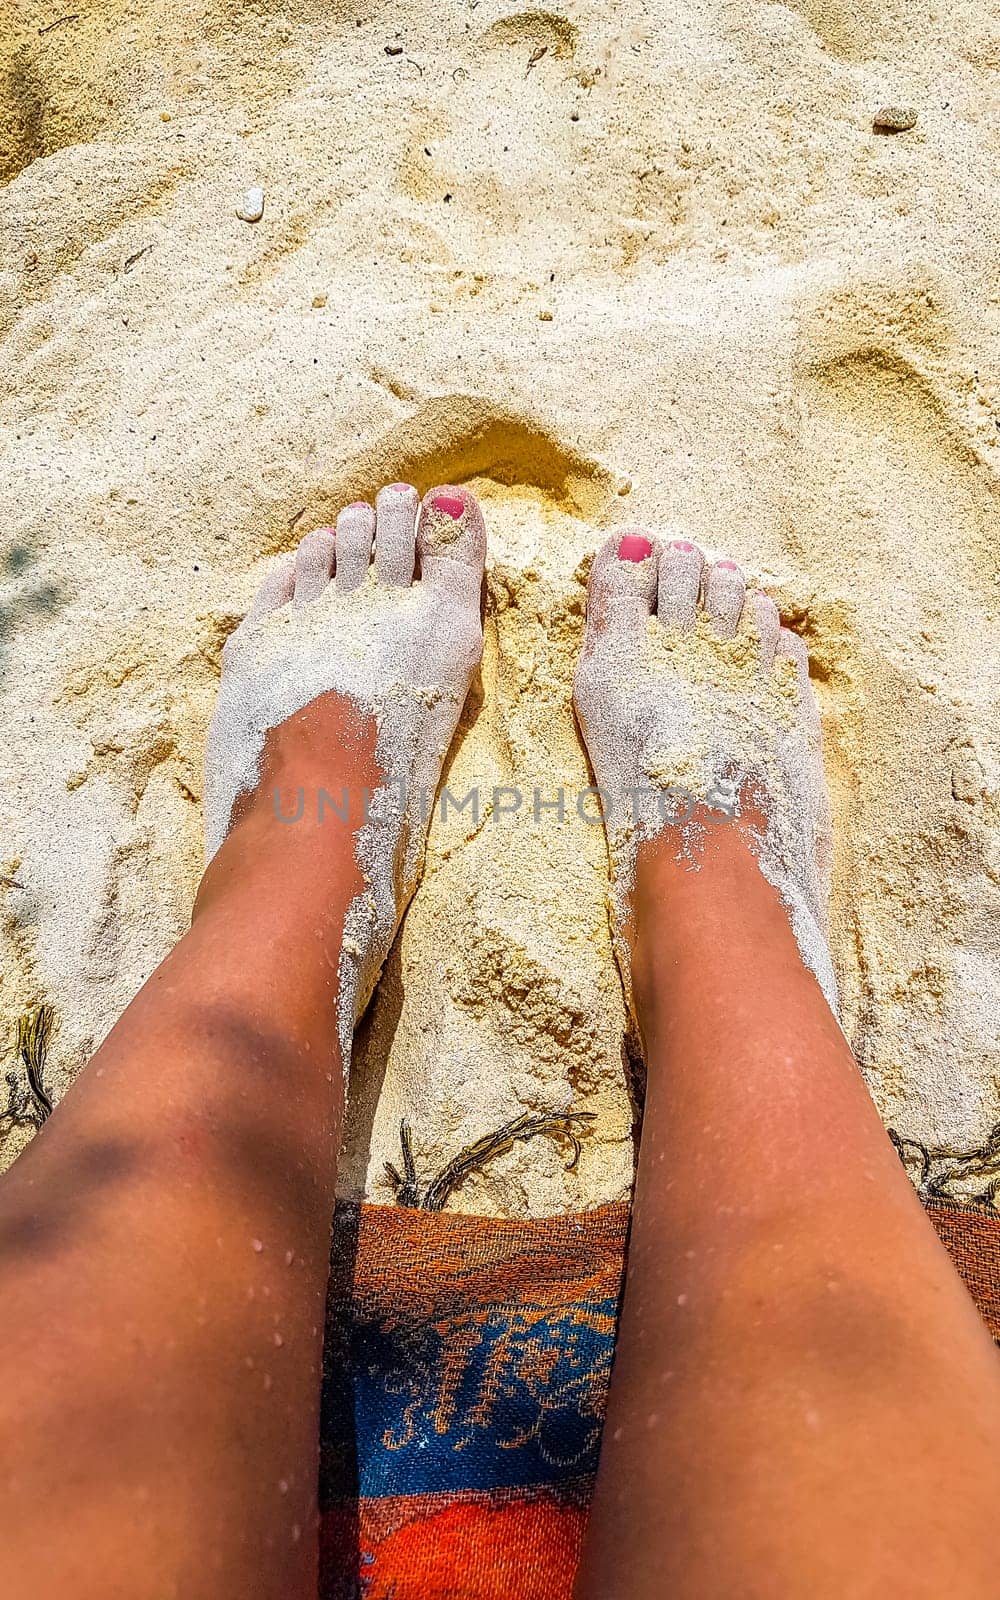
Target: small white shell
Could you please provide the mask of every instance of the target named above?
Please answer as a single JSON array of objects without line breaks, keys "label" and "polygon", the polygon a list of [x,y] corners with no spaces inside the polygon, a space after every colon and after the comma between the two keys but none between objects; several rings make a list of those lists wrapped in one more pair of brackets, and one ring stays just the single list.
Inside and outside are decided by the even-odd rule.
[{"label": "small white shell", "polygon": [[237,207],[236,214],[242,220],[249,223],[255,223],[262,219],[264,208],[264,190],[260,187],[251,187],[246,191]]}]

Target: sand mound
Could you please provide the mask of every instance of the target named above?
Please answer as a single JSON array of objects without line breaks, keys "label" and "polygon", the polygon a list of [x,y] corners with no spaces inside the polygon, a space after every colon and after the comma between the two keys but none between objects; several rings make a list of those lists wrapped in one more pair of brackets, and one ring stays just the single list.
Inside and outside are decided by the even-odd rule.
[{"label": "sand mound", "polygon": [[[223,643],[259,578],[262,559],[385,480],[466,481],[485,501],[493,545],[486,660],[451,759],[450,787],[577,789],[589,780],[569,701],[584,604],[581,567],[606,527],[649,520],[730,552],[766,583],[809,644],[824,718],[837,828],[835,943],[846,1029],[888,1122],[925,1141],[977,1142],[1000,1115],[1000,536],[1000,308],[996,288],[1000,36],[987,8],[812,1],[733,8],[718,0],[518,11],[497,1],[367,8],[343,0],[225,3],[201,13],[100,0],[75,16],[44,0],[26,0],[0,46],[0,334],[8,383],[0,402],[0,689],[5,752],[0,1007],[12,1061],[16,1017],[44,1000],[57,1012],[47,1072],[58,1095],[184,926],[200,864],[200,759]],[[606,925],[604,839],[569,809],[498,826],[465,812],[433,830],[427,871],[359,1041],[344,1187],[385,1199],[405,1116],[425,1180],[463,1145],[527,1110],[596,1111],[575,1168],[552,1138],[519,1144],[453,1194],[456,1209],[544,1213],[621,1196],[633,1168],[623,1008]],[[912,131],[873,132],[881,106],[915,107]],[[263,219],[242,222],[236,209],[250,186],[264,189]]]}]

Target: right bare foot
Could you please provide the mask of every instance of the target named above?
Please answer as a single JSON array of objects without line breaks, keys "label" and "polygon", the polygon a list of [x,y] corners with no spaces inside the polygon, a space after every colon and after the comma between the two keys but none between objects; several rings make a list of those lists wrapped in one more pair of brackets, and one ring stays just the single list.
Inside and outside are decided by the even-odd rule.
[{"label": "right bare foot", "polygon": [[832,1008],[836,1009],[836,985],[825,932],[831,838],[817,707],[809,684],[807,652],[800,638],[784,626],[770,597],[750,590],[737,564],[723,559],[708,567],[700,549],[685,540],[662,544],[652,535],[636,531],[610,537],[597,553],[589,580],[586,638],[575,678],[574,702],[604,806],[612,873],[612,916],[617,951],[630,998],[629,920],[637,856],[643,842],[667,838],[677,858],[697,870],[710,828],[734,822],[785,905],[803,959],[816,975]]}]

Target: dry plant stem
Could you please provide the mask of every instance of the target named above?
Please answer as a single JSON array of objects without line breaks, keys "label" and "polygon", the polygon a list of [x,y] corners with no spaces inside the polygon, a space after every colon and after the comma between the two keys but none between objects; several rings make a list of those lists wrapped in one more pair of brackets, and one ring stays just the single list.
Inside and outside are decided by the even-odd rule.
[{"label": "dry plant stem", "polygon": [[0,1189],[0,1299],[5,1310],[0,1372],[3,1455],[0,1477],[5,1516],[4,1593],[8,1600],[184,1596],[186,1600],[316,1595],[318,1405],[330,1223],[342,1104],[335,988],[345,910],[362,886],[348,829],[305,818],[293,828],[275,821],[271,791],[337,780],[360,808],[361,790],[383,779],[374,761],[375,731],[330,694],[268,736],[262,782],[207,871],[190,931],[143,989]]},{"label": "dry plant stem", "polygon": [[594,1506],[577,1591],[578,1600],[734,1600],[835,1600],[892,1594],[931,1598],[950,1591],[983,1600],[997,1592],[993,1520],[1000,1488],[1000,1368],[994,1347],[910,1186],[815,978],[805,967],[779,896],[762,875],[738,825],[711,828],[699,871],[680,861],[669,832],[640,849],[630,932],[633,978],[649,1073],[624,1305]]}]

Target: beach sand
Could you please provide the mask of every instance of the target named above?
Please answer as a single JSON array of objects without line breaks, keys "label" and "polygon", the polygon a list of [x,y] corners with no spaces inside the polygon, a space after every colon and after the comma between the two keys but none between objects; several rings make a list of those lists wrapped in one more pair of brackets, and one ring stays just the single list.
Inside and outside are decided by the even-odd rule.
[{"label": "beach sand", "polygon": [[[519,786],[526,804],[512,819],[456,813],[433,827],[424,877],[357,1043],[341,1189],[387,1202],[404,1118],[424,1183],[465,1145],[528,1111],[596,1112],[576,1165],[555,1138],[521,1142],[453,1191],[450,1209],[517,1215],[564,1211],[624,1196],[633,1174],[633,1083],[642,1081],[607,932],[604,834],[578,817],[572,797],[590,781],[569,700],[589,556],[609,528],[645,523],[729,552],[767,589],[808,643],[823,720],[837,835],[832,921],[844,1027],[887,1124],[926,1143],[978,1144],[1000,1116],[1000,224],[1000,26],[982,4],[577,3],[547,12],[498,3],[350,5],[341,0],[151,7],[96,0],[77,15],[50,0],[25,0],[0,41],[0,723],[3,733],[0,1019],[9,1071],[18,1016],[44,1001],[56,1008],[47,1079],[57,1098],[185,927],[201,864],[202,751],[224,643],[272,555],[385,481],[464,482],[484,500],[491,540],[485,659],[446,771],[452,793]],[[917,111],[906,132],[875,131],[882,107]],[[567,812],[530,812],[563,785]]]}]

